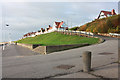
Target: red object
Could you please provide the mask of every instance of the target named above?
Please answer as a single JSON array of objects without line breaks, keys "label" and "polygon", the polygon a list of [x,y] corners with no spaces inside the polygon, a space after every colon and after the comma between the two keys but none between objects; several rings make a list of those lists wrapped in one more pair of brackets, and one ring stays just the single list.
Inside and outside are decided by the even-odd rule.
[{"label": "red object", "polygon": [[57,24],[56,28],[61,28],[61,25],[65,22],[61,21],[63,22],[55,22],[56,26]]},{"label": "red object", "polygon": [[51,27],[49,24],[49,29]]}]

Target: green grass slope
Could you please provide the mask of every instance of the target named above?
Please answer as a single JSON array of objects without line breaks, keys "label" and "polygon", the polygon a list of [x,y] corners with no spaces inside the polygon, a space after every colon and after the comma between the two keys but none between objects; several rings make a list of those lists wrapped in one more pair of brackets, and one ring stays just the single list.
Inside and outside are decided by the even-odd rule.
[{"label": "green grass slope", "polygon": [[32,44],[40,44],[44,46],[49,45],[57,45],[72,44],[79,44],[83,43],[94,44],[98,42],[100,40],[97,38],[92,38],[84,37],[76,36],[66,35],[59,33],[55,32],[51,32],[53,33],[44,34],[34,37],[29,37],[21,40],[15,41],[19,43]]},{"label": "green grass slope", "polygon": [[81,26],[78,28],[77,29],[77,30],[86,31],[92,32],[95,33],[120,33],[120,14],[116,15],[110,17],[99,19],[95,19],[94,21],[87,23],[86,24]]}]

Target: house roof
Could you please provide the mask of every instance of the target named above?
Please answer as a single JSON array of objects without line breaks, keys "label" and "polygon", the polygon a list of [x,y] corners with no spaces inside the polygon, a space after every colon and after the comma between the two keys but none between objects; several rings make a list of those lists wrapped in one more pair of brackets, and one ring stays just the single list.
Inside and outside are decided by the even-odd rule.
[{"label": "house roof", "polygon": [[53,28],[51,27],[50,26],[48,30],[51,30]]},{"label": "house roof", "polygon": [[108,15],[116,15],[115,10],[113,8],[112,11],[104,11],[102,10],[99,15],[98,18],[99,19],[100,18],[100,14],[103,12],[106,17],[109,17],[106,15],[110,14]]},{"label": "house roof", "polygon": [[56,26],[56,28],[61,28],[61,25],[65,22],[62,21],[60,22],[55,22]]},{"label": "house roof", "polygon": [[51,30],[52,28],[50,24],[48,30]]},{"label": "house roof", "polygon": [[112,15],[113,14],[109,11],[100,11],[103,12],[106,16],[108,14]]},{"label": "house roof", "polygon": [[36,33],[37,32],[30,32],[26,34],[25,33],[24,37],[27,36],[29,36]]}]

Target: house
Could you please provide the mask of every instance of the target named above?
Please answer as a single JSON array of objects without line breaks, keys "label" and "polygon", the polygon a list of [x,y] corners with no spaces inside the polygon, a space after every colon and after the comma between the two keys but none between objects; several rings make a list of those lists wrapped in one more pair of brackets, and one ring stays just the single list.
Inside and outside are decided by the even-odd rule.
[{"label": "house", "polygon": [[98,19],[111,16],[116,15],[115,10],[113,8],[112,11],[104,11],[102,10],[99,15],[98,18]]},{"label": "house", "polygon": [[35,37],[36,35],[35,36],[36,32],[31,32],[30,35],[30,37]]},{"label": "house", "polygon": [[29,37],[35,37],[36,35],[35,36],[36,32],[30,32],[26,34],[22,37],[24,38]]},{"label": "house", "polygon": [[53,32],[54,30],[52,26],[50,25],[49,24],[48,32]]},{"label": "house", "polygon": [[41,34],[41,30],[39,30],[34,34],[36,35],[40,35]]},{"label": "house", "polygon": [[41,33],[42,35],[45,31],[45,29],[41,28]]},{"label": "house", "polygon": [[47,26],[49,27],[45,29],[41,28],[41,30],[39,30],[36,32],[30,32],[24,35],[23,38],[30,37],[35,37],[35,36],[47,33],[53,32],[57,30],[68,30],[68,28],[66,24],[64,24],[66,23],[62,21],[60,22],[54,22],[53,27],[51,25]]},{"label": "house", "polygon": [[67,27],[68,29],[68,27],[65,22],[61,21],[62,22],[54,22],[53,26],[53,30],[66,30]]}]

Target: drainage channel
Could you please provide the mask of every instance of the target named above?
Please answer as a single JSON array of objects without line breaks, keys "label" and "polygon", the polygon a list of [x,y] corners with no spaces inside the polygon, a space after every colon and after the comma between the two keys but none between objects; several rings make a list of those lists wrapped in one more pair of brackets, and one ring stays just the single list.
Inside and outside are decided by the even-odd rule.
[{"label": "drainage channel", "polygon": [[101,53],[97,53],[100,55],[107,55],[116,54],[114,53],[105,52]]}]

